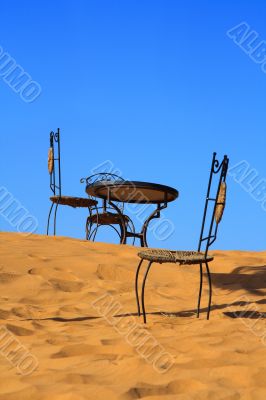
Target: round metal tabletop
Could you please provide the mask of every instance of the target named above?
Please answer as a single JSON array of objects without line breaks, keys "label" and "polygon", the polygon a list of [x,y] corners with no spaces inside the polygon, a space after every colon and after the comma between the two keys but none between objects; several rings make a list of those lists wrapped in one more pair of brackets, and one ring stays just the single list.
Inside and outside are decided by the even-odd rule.
[{"label": "round metal tabletop", "polygon": [[175,200],[179,195],[178,191],[171,187],[159,184],[145,182],[133,181],[118,181],[114,182],[108,181],[99,181],[91,185],[87,185],[86,190],[87,194],[91,196],[118,202],[146,204],[158,204],[166,202],[167,203]]}]

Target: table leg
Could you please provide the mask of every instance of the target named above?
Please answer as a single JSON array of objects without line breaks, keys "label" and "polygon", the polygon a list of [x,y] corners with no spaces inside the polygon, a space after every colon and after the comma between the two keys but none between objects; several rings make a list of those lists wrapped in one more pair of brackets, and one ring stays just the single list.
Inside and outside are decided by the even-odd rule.
[{"label": "table leg", "polygon": [[157,207],[152,213],[146,220],[143,225],[141,232],[141,239],[140,237],[142,247],[148,247],[147,240],[147,231],[149,224],[153,219],[160,218],[160,213],[163,209],[167,208],[167,203],[163,203],[165,204],[158,204]]}]

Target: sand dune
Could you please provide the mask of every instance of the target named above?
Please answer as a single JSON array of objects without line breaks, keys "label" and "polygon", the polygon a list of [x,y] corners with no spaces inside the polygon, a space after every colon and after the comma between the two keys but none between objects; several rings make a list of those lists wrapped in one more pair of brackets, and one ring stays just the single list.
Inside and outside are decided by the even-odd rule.
[{"label": "sand dune", "polygon": [[[198,266],[182,267],[171,265],[154,265],[147,284],[146,301],[149,322],[145,327],[136,315],[134,291],[134,280],[138,248],[89,242],[60,237],[55,238],[36,235],[28,237],[18,234],[0,233],[0,291],[1,295],[0,314],[0,400],[78,400],[85,399],[102,400],[169,399],[226,400],[265,400],[266,396],[266,299],[266,252],[257,253],[232,251],[226,252],[214,251],[215,260],[211,265],[214,288],[213,307],[210,321],[206,321],[207,291],[203,292],[202,315],[199,321],[195,316],[199,279]],[[149,352],[150,342],[145,343],[141,351],[136,342],[142,334],[155,341],[172,360],[170,368],[161,361],[156,364]],[[32,372],[16,360],[15,347],[8,354],[4,347],[5,333],[10,338],[11,346],[20,346],[37,361]],[[106,319],[101,312],[111,298],[116,312]],[[134,333],[130,340],[128,332],[135,323]]]}]

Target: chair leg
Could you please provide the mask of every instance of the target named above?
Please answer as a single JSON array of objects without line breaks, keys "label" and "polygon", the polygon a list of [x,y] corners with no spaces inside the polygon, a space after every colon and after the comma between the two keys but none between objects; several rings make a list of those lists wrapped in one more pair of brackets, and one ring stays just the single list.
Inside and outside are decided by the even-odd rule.
[{"label": "chair leg", "polygon": [[142,259],[141,259],[136,272],[135,281],[135,290],[137,306],[138,312],[138,316],[140,316],[141,315],[140,310],[139,296],[138,291],[138,282],[139,272],[142,264],[144,260]]},{"label": "chair leg", "polygon": [[200,284],[198,300],[197,313],[197,318],[199,318],[200,312],[200,308],[201,300],[202,290],[203,276],[203,272],[202,263],[200,263]]},{"label": "chair leg", "polygon": [[121,233],[120,236],[120,244],[126,244],[127,242],[127,230],[126,225],[124,221],[123,221],[119,224]]},{"label": "chair leg", "polygon": [[57,212],[58,207],[59,203],[57,203],[56,206],[54,216],[54,237],[56,234],[56,226]]},{"label": "chair leg", "polygon": [[85,228],[86,236],[86,240],[90,240],[89,239],[91,228],[91,224],[92,226],[91,222],[87,221],[89,220],[87,219]]},{"label": "chair leg", "polygon": [[151,261],[150,261],[145,274],[142,286],[142,303],[143,319],[145,324],[146,324],[146,320],[145,303],[144,299],[145,295],[145,285],[148,274],[150,269],[153,262]]},{"label": "chair leg", "polygon": [[100,226],[99,221],[99,217],[98,208],[97,211],[97,219],[95,223],[94,223],[92,222],[90,229],[92,228],[94,224],[97,226],[93,229],[92,233],[90,233],[89,239],[90,241],[92,237],[92,241],[94,242],[96,237],[96,235]]},{"label": "chair leg", "polygon": [[95,225],[97,226],[91,231],[92,227],[94,226],[92,225],[91,224],[90,231],[89,235],[88,240],[94,242],[95,240],[95,238],[99,225]]},{"label": "chair leg", "polygon": [[96,227],[94,230],[94,233],[92,241],[95,242],[95,240],[98,230],[101,225],[97,222]]},{"label": "chair leg", "polygon": [[47,225],[46,234],[48,235],[49,233],[50,219],[54,205],[54,203],[52,203],[49,211]]},{"label": "chair leg", "polygon": [[210,316],[210,312],[212,297],[212,287],[211,276],[208,264],[206,261],[206,268],[208,277],[209,289],[209,301],[208,306],[207,319],[208,321]]}]

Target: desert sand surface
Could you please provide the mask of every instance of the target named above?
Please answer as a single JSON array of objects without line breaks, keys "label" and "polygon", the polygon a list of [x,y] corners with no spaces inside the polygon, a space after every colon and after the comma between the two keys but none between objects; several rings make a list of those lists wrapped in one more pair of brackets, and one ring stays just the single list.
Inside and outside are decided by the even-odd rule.
[{"label": "desert sand surface", "polygon": [[[146,327],[136,313],[134,283],[138,248],[100,243],[94,243],[62,237],[30,236],[1,232],[0,237],[0,293],[1,297],[0,314],[0,400],[79,400],[83,399],[104,400],[132,400],[136,399],[165,400],[175,399],[220,400],[266,400],[266,298],[266,252],[212,251],[216,259],[210,264],[214,288],[212,312],[210,321],[206,321],[207,289],[205,280],[200,320],[195,315],[199,282],[199,266],[153,265],[146,287],[146,305],[148,321]],[[16,342],[37,362],[32,371],[12,356],[16,353],[15,349],[8,353],[4,333],[9,336],[11,348]],[[168,364],[161,361],[155,362],[148,350],[151,342],[138,346],[137,335],[153,340],[173,360]],[[105,314],[110,298],[113,302],[113,313]],[[130,326],[136,334],[135,341],[129,338]]]}]

